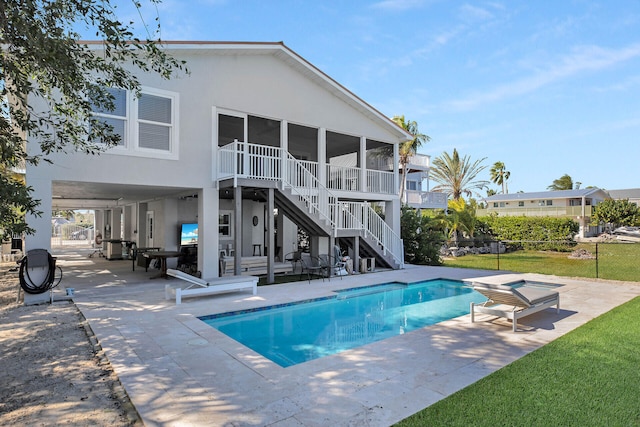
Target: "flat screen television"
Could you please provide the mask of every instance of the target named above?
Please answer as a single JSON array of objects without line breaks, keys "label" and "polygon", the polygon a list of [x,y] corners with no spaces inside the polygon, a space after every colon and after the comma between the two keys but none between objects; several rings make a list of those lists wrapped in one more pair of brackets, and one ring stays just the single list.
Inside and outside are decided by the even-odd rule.
[{"label": "flat screen television", "polygon": [[180,229],[180,246],[194,246],[198,244],[198,223],[182,223]]}]

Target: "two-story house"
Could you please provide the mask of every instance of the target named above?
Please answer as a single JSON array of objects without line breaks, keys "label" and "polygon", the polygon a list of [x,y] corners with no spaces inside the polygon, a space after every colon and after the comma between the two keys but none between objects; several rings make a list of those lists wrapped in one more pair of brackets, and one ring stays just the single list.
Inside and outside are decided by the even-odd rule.
[{"label": "two-story house", "polygon": [[578,237],[588,237],[597,235],[601,230],[596,226],[590,225],[593,207],[604,200],[610,198],[607,192],[598,188],[521,193],[498,194],[485,198],[486,209],[477,209],[476,214],[481,216],[493,213],[503,216],[535,216],[568,217],[572,218],[580,225]]},{"label": "two-story house", "polygon": [[[135,241],[139,246],[177,250],[180,246],[179,227],[185,223],[197,224],[197,267],[206,278],[219,274],[219,255],[248,256],[267,256],[269,277],[273,277],[273,261],[297,249],[298,227],[308,233],[311,253],[329,253],[337,242],[356,256],[376,257],[378,265],[400,269],[403,264],[403,249],[400,232],[398,144],[412,138],[405,130],[282,43],[169,42],[164,46],[169,54],[186,62],[190,72],[167,81],[154,74],[138,75],[143,89],[139,97],[123,89],[112,89],[116,106],[115,111],[95,111],[121,135],[121,144],[97,156],[71,152],[52,156],[53,163],[27,167],[26,178],[46,215],[27,218],[36,233],[26,237],[26,248],[50,248],[51,209],[95,209],[97,230],[103,238]],[[367,159],[382,147],[392,147],[391,169],[371,166]],[[373,209],[374,204],[383,207],[384,219]],[[37,141],[29,141],[29,150],[38,150]]]}]

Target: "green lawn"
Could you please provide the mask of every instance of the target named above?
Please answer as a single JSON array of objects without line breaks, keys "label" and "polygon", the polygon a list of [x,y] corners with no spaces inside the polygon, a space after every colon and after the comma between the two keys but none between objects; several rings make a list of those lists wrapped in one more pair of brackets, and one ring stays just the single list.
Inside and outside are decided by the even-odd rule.
[{"label": "green lawn", "polygon": [[640,298],[639,297],[595,319],[475,383],[397,424],[402,427],[413,426],[600,426],[640,426]]},{"label": "green lawn", "polygon": [[[445,260],[444,266],[450,267],[471,268],[497,270],[499,261],[499,269],[520,272],[526,272],[547,274],[570,277],[582,277],[629,281],[640,281],[640,244],[630,244],[612,243],[606,244],[598,243],[598,261],[596,266],[596,260],[577,260],[567,258],[572,252],[559,252],[523,250],[500,254],[499,260],[497,254],[471,255]],[[592,243],[578,244],[575,249],[583,248],[596,255],[596,245]]]}]

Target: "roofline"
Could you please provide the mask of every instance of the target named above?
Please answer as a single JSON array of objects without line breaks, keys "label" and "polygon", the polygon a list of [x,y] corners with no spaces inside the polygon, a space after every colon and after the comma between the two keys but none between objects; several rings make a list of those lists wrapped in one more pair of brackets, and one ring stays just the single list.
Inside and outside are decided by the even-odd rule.
[{"label": "roofline", "polygon": [[[496,198],[493,200],[499,200],[501,196],[514,196],[512,197],[508,197],[510,200],[518,196],[515,195],[520,195],[524,197],[528,195],[535,194],[545,194],[545,199],[564,199],[568,196],[555,196],[557,197],[550,196],[555,193],[568,191],[582,191],[580,190],[559,190],[557,191],[550,191],[514,193],[502,194],[497,194],[484,198],[484,200],[488,200],[490,198]],[[588,196],[597,192],[600,191],[608,195],[608,191],[595,187],[594,188],[588,189],[585,188],[584,190],[590,190],[585,193],[579,196],[582,197]]]},{"label": "roofline", "polygon": [[[286,45],[281,41],[277,42],[235,41],[162,41],[158,43],[170,49],[181,50],[196,50],[201,49],[205,50],[228,49],[237,49],[276,50],[284,52],[297,61],[312,71],[320,78],[330,85],[337,89],[353,101],[372,113],[375,116],[390,125],[391,130],[399,134],[399,139],[398,143],[406,141],[413,140],[414,136],[408,132],[388,117],[331,77]],[[104,42],[97,40],[91,41],[80,41],[79,43],[85,44],[91,46],[99,47]],[[407,138],[402,141],[400,138]]]}]

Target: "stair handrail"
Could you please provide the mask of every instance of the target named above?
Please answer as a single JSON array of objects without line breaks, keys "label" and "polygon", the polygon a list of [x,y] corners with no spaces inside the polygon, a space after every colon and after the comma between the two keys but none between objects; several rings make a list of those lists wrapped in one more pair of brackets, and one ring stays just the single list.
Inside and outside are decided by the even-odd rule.
[{"label": "stair handrail", "polygon": [[[340,215],[344,211],[351,219],[348,229],[360,229],[365,233],[365,237],[370,235],[383,249],[383,253],[389,253],[399,265],[403,266],[404,262],[403,251],[404,251],[402,239],[393,230],[377,213],[368,202],[339,202],[338,197],[322,184],[318,178],[299,160],[294,157],[288,152],[278,147],[269,147],[272,155],[259,154],[257,158],[269,158],[270,162],[275,162],[282,158],[279,153],[285,154],[286,167],[273,167],[275,175],[270,175],[268,179],[279,178],[283,186],[288,188],[305,203],[310,213],[316,213],[328,223],[335,237],[338,229],[345,229],[344,219]],[[249,152],[252,146],[260,147],[260,145],[236,141],[219,148],[220,155],[223,151],[232,154],[232,168],[226,172],[233,175],[234,185],[238,175],[251,175],[244,167],[248,160]],[[238,157],[242,153],[244,158],[243,171],[238,170]],[[224,170],[223,165],[223,156],[219,155],[220,171]],[[351,206],[355,208],[342,209],[342,206]],[[360,210],[356,216],[355,209]]]},{"label": "stair handrail", "polygon": [[[360,229],[364,231],[366,237],[370,236],[375,242],[382,246],[383,254],[389,253],[393,258],[402,268],[404,265],[404,248],[403,241],[383,219],[378,214],[371,206],[368,202],[339,202],[340,206],[339,223],[339,228]],[[350,218],[349,224],[344,224],[343,214]]]},{"label": "stair handrail", "polygon": [[[311,213],[316,213],[328,222],[335,237],[337,229],[336,214],[338,202],[338,198],[325,187],[316,176],[307,169],[304,164],[294,157],[287,151],[286,156],[287,167],[281,177],[283,185],[287,187],[304,202]],[[317,194],[316,201],[311,196],[315,194]]]}]

